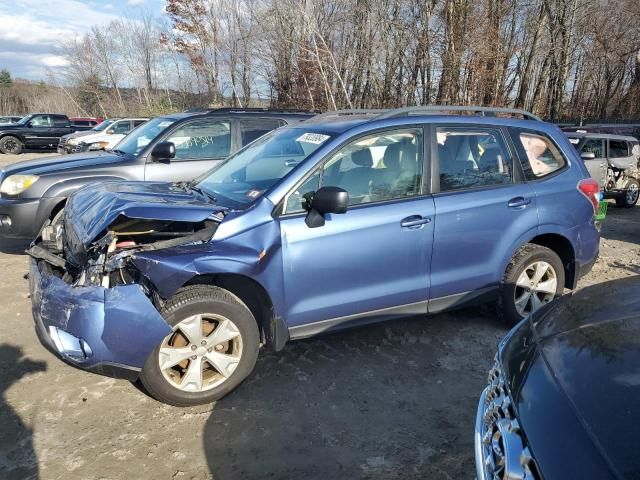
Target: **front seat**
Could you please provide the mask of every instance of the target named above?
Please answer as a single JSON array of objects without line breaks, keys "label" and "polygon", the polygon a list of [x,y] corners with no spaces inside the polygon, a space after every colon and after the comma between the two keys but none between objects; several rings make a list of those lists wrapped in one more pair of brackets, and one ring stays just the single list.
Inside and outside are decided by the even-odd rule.
[{"label": "front seat", "polygon": [[361,203],[369,195],[371,183],[373,175],[373,159],[369,148],[355,151],[351,153],[351,161],[357,166],[341,174],[340,187],[345,189],[349,194],[351,204]]}]

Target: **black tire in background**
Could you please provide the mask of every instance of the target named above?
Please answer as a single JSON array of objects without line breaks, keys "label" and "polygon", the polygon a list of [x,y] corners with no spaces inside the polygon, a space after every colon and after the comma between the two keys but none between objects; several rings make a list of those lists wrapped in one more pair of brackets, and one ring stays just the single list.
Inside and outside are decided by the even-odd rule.
[{"label": "black tire in background", "polygon": [[616,198],[616,206],[622,208],[631,208],[635,206],[638,200],[640,193],[640,183],[635,178],[629,178],[625,185],[624,193],[620,196]]},{"label": "black tire in background", "polygon": [[160,367],[159,358],[161,345],[156,346],[147,359],[140,376],[143,385],[152,396],[161,402],[180,407],[209,403],[220,399],[237,387],[253,370],[257,359],[259,348],[259,334],[257,322],[249,309],[237,296],[226,290],[214,286],[194,285],[180,289],[164,306],[161,313],[169,325],[174,327],[190,316],[208,313],[215,313],[223,316],[232,321],[239,331],[242,338],[242,353],[238,365],[231,375],[219,385],[209,390],[198,392],[186,392],[177,388],[166,379]]},{"label": "black tire in background", "polygon": [[[516,306],[516,295],[522,288],[517,285],[518,280],[521,276],[528,268],[537,263],[547,263],[552,269],[556,279],[556,285],[555,292],[552,296],[551,300],[561,296],[564,289],[565,281],[565,273],[563,263],[557,254],[552,250],[546,247],[534,244],[527,244],[518,250],[513,257],[506,270],[500,288],[497,304],[498,316],[504,321],[510,325],[514,325],[523,319],[527,315],[521,315]],[[536,294],[535,290],[532,295]]]},{"label": "black tire in background", "polygon": [[0,141],[0,152],[7,154],[14,154],[16,155],[21,153],[24,147],[23,143],[21,142],[19,138],[12,136],[4,136]]}]

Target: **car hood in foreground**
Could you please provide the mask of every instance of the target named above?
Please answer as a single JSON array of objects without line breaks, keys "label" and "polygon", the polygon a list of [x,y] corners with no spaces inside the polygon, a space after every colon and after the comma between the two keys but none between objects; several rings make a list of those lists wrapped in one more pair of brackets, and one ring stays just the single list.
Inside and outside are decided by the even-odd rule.
[{"label": "car hood in foreground", "polygon": [[[510,364],[511,391],[517,398],[518,411],[531,419],[541,421],[554,416],[529,408],[536,402],[535,398],[553,394],[552,389],[561,392],[559,401],[555,403],[559,411],[565,408],[575,416],[578,427],[573,436],[587,436],[594,448],[602,457],[614,477],[640,478],[640,436],[636,427],[640,422],[640,316],[640,275],[585,288],[559,301],[540,315],[526,321],[519,327],[520,333],[529,330],[528,339],[523,342],[532,346],[530,360],[509,358],[505,348],[502,358],[503,364]],[[540,381],[540,376],[529,372],[528,363],[534,363],[539,358],[548,374],[548,382]],[[561,421],[556,415],[555,424],[545,425],[548,437],[542,441],[552,443]],[[523,424],[526,436],[530,436],[537,427],[529,429]],[[564,457],[563,462],[576,462],[578,457],[570,458]],[[534,456],[536,450],[535,439],[531,439]],[[575,441],[573,448],[577,450],[579,441]],[[526,374],[513,374],[516,369]],[[530,387],[537,382],[536,390]]]},{"label": "car hood in foreground", "polygon": [[91,184],[75,192],[69,199],[65,208],[65,228],[67,235],[67,244],[73,253],[83,251],[120,216],[132,219],[159,220],[181,222],[201,222],[210,218],[215,220],[214,215],[227,209],[223,206],[214,204],[210,199],[186,187],[171,183],[147,182],[107,182]]}]

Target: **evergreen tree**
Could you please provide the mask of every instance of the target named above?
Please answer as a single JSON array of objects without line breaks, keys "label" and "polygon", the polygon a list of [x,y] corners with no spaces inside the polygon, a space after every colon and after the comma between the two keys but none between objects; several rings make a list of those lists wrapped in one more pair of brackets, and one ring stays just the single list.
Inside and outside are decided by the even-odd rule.
[{"label": "evergreen tree", "polygon": [[10,86],[12,83],[12,79],[9,71],[5,69],[1,69],[3,70],[0,70],[0,86]]}]

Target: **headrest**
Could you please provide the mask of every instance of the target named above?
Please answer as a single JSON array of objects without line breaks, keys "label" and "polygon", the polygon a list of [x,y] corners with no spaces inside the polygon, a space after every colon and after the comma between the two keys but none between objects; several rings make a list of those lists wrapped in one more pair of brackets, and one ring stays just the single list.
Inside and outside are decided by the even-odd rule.
[{"label": "headrest", "polygon": [[502,150],[499,145],[490,145],[486,146],[484,151],[480,158],[480,163],[487,164],[492,163],[495,165],[498,161],[502,160]]},{"label": "headrest", "polygon": [[371,153],[369,149],[365,148],[366,149],[359,150],[351,153],[351,159],[353,163],[359,166],[364,167],[373,167],[373,161]]},{"label": "headrest", "polygon": [[400,158],[400,154],[402,149],[402,145],[399,141],[391,144],[386,147],[383,158],[384,164],[386,168],[397,169],[399,166]]}]

